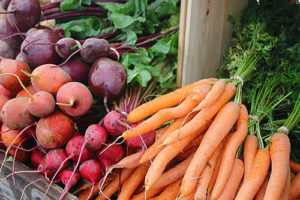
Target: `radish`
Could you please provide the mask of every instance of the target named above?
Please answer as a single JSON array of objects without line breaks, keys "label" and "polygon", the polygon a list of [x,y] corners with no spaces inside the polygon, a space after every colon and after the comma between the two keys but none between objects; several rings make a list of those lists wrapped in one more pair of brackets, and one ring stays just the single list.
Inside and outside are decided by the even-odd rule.
[{"label": "radish", "polygon": [[37,117],[44,117],[54,112],[55,106],[55,101],[53,97],[49,92],[43,91],[39,91],[30,97],[27,103],[27,108],[29,112],[33,115]]},{"label": "radish", "polygon": [[61,68],[69,74],[72,80],[72,81],[84,83],[85,84],[86,82],[87,84],[89,71],[90,69],[88,65],[84,63],[80,57],[76,57],[74,58],[62,65],[61,64]]},{"label": "radish", "polygon": [[[136,137],[125,140],[126,145],[130,148],[140,148],[145,146],[143,145],[145,144],[148,147],[154,143],[155,141],[155,131],[151,131],[149,132],[144,134],[140,136],[136,136]],[[133,128],[136,127],[136,126],[141,123],[138,123],[130,126]],[[143,138],[144,143],[144,144],[143,144],[142,140]],[[142,139],[141,138],[142,136]]]},{"label": "radish", "polygon": [[35,68],[41,65],[48,64],[55,64],[58,60],[58,55],[56,54],[55,47],[56,43],[59,39],[57,35],[51,30],[47,29],[40,29],[33,31],[24,38],[26,39],[22,42],[21,46],[21,50],[22,56],[27,63],[33,68]]},{"label": "radish", "polygon": [[58,103],[56,103],[60,108],[63,112],[70,116],[76,117],[81,116],[87,113],[91,107],[92,105],[93,98],[91,93],[87,87],[81,83],[77,82],[71,82],[64,84],[58,91],[56,97]]},{"label": "radish", "polygon": [[97,60],[97,59],[102,57],[106,57],[109,55],[110,49],[109,43],[105,39],[93,38],[89,38],[85,40],[81,48],[80,53],[82,58],[84,62],[91,63],[92,63]]},{"label": "radish", "polygon": [[56,52],[61,58],[66,59],[80,47],[81,45],[80,43],[72,38],[63,38],[59,40],[58,40],[55,47]]},{"label": "radish", "polygon": [[55,112],[49,116],[42,118],[38,121],[36,131],[36,135],[38,143],[39,144],[43,147],[51,149],[57,148],[62,146],[65,145],[72,136],[73,132],[73,121],[67,116],[60,112],[57,111]]},{"label": "radish", "polygon": [[34,119],[27,109],[27,106],[28,98],[24,97],[19,97],[21,98],[15,98],[10,100],[5,103],[1,111],[0,115],[3,122],[9,129],[13,130],[18,129],[22,129],[34,123]]},{"label": "radish", "polygon": [[[7,89],[11,91],[16,92],[22,89],[22,87],[19,83],[19,82],[16,76],[19,76],[21,82],[26,85],[30,82],[30,78],[23,74],[22,72],[30,73],[31,71],[29,67],[26,63],[19,61],[14,60],[5,58],[0,58],[0,74],[1,72],[0,80],[0,84],[1,84]],[[15,76],[12,75],[17,75]]]},{"label": "radish", "polygon": [[21,31],[25,31],[32,27],[40,20],[41,12],[41,8],[38,0],[11,0],[7,9],[7,13],[9,13],[8,17],[7,15],[8,21],[12,27],[17,27]]},{"label": "radish", "polygon": [[101,164],[105,169],[105,171],[107,171],[109,167],[115,164],[121,160],[125,155],[125,154],[124,150],[122,146],[118,144],[113,144],[106,149],[102,148],[97,152],[97,157]]},{"label": "radish", "polygon": [[24,72],[26,75],[31,77],[31,82],[33,86],[36,91],[45,91],[50,93],[55,96],[60,87],[64,85],[66,83],[70,82],[71,80],[70,76],[62,69],[56,65],[50,64],[46,64],[38,67],[33,70],[31,75],[25,72]]},{"label": "radish", "polygon": [[[80,173],[76,172],[75,173],[71,181],[70,179],[72,172],[72,170],[68,170],[66,169],[61,172],[60,177],[62,182],[65,186],[65,190],[68,191],[69,191],[69,189],[73,187],[73,186],[79,182],[80,178]],[[70,181],[67,188],[67,185],[65,185],[69,182]]]},{"label": "radish", "polygon": [[104,117],[104,119],[103,124],[105,128],[108,132],[110,135],[115,136],[120,136],[123,132],[127,130],[127,127],[125,126],[121,123],[120,122],[126,123],[126,116],[121,114],[121,113],[115,110],[111,111]]},{"label": "radish", "polygon": [[119,63],[108,58],[99,58],[99,59],[95,61],[89,73],[89,86],[93,94],[100,97],[104,97],[104,104],[106,108],[107,112],[109,112],[109,110],[107,104],[107,100],[111,98],[116,98],[123,90],[125,86],[126,82],[126,72],[123,66]]},{"label": "radish", "polygon": [[45,154],[38,150],[36,150],[32,152],[30,158],[30,163],[33,168],[37,169],[39,165],[40,165],[44,162],[45,156]]},{"label": "radish", "polygon": [[[69,141],[66,146],[66,153],[70,159],[75,160],[73,161],[78,161],[79,157],[80,151],[84,142],[84,136],[80,135],[76,136],[73,136]],[[92,151],[89,150],[85,147],[83,150],[81,158],[79,162],[81,162],[90,158],[92,154]]]}]

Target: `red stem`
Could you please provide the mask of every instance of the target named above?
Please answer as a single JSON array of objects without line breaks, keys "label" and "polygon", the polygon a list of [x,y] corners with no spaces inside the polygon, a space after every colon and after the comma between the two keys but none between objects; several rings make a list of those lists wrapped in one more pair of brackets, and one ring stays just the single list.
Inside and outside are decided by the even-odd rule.
[{"label": "red stem", "polygon": [[75,12],[63,13],[59,13],[51,14],[46,16],[45,15],[43,20],[57,19],[62,18],[70,17],[81,16],[87,15],[92,16],[102,16],[106,13],[97,12],[93,12],[79,11],[73,11]]}]

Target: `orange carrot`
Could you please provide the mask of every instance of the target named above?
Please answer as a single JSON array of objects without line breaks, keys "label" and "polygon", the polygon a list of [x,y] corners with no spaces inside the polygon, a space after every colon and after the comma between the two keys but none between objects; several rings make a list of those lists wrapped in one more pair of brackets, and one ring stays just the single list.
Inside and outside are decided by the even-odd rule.
[{"label": "orange carrot", "polygon": [[291,183],[290,188],[289,200],[297,200],[300,196],[300,173],[298,173],[294,178]]},{"label": "orange carrot", "polygon": [[276,133],[271,137],[270,146],[270,152],[272,168],[271,174],[269,179],[264,198],[264,200],[279,200],[288,175],[289,159],[291,147],[289,138],[286,134],[280,133]]},{"label": "orange carrot", "polygon": [[257,153],[258,147],[258,141],[256,136],[254,135],[248,135],[246,138],[244,145],[244,162],[245,168],[244,181],[246,178],[250,173],[252,168],[256,153]]},{"label": "orange carrot", "polygon": [[110,197],[118,191],[120,184],[122,185],[128,177],[132,174],[135,169],[133,168],[123,168],[121,172],[121,179],[118,174],[112,182],[107,185],[103,191],[99,195],[96,199],[97,200],[104,200],[108,199],[106,197],[110,198]]},{"label": "orange carrot", "polygon": [[285,182],[285,185],[280,196],[280,199],[283,200],[288,200],[289,198],[290,188],[291,178],[291,174],[289,166],[288,168],[288,174],[287,178]]},{"label": "orange carrot", "polygon": [[297,163],[291,160],[290,159],[289,165],[290,163],[290,168],[293,173],[299,173],[300,171],[300,164]]},{"label": "orange carrot", "polygon": [[240,159],[236,158],[235,160],[234,158],[234,163],[225,187],[224,188],[221,194],[219,195],[218,200],[234,200],[235,197],[239,186],[244,174],[244,165],[242,161]]},{"label": "orange carrot", "polygon": [[263,200],[265,193],[267,185],[269,178],[268,176],[267,176],[264,181],[259,190],[255,196],[255,200]]},{"label": "orange carrot", "polygon": [[[217,159],[216,165],[211,178],[210,182],[208,186],[208,194],[210,194],[214,186],[218,173],[220,168],[221,162],[223,156],[223,152],[225,151],[221,151],[221,152]],[[225,141],[224,142],[225,144]]]},{"label": "orange carrot", "polygon": [[156,140],[157,140],[162,136],[163,136],[165,132],[169,127],[170,126],[166,126],[166,127],[161,128],[155,131],[156,133],[155,132]]},{"label": "orange carrot", "polygon": [[207,122],[206,126],[197,132],[180,141],[177,143],[171,145],[167,145],[163,150],[159,152],[153,161],[151,166],[146,175],[145,180],[145,186],[147,191],[149,189],[158,181],[169,162],[180,153],[182,149],[183,149],[194,139],[208,128],[209,122]]},{"label": "orange carrot", "polygon": [[160,195],[155,197],[156,198],[152,198],[152,199],[159,200],[171,200],[175,199],[178,193],[180,188],[180,184],[182,179],[178,179],[178,180],[166,187]]},{"label": "orange carrot", "polygon": [[149,190],[145,193],[145,191],[143,191],[135,195],[130,199],[133,200],[147,200],[159,194],[164,188],[165,187],[161,187],[159,188],[153,188]]},{"label": "orange carrot", "polygon": [[135,153],[125,157],[117,163],[114,167],[115,168],[137,168],[135,167],[139,166],[139,161],[143,153],[142,151],[139,151]]},{"label": "orange carrot", "polygon": [[223,143],[221,143],[211,157],[207,163],[202,173],[201,172],[201,177],[199,180],[198,184],[197,189],[194,195],[194,199],[200,200],[204,200],[207,199],[207,191],[210,180],[216,165],[217,159],[223,147]]},{"label": "orange carrot", "polygon": [[236,124],[236,131],[234,132],[225,146],[223,155],[220,168],[211,196],[212,199],[217,199],[220,194],[221,194],[227,183],[234,163],[235,157],[237,150],[243,141],[247,134],[248,128],[248,113],[247,109],[244,105],[240,105],[240,114],[238,120]]},{"label": "orange carrot", "polygon": [[169,134],[167,138],[165,140],[163,144],[165,145],[175,143],[179,140],[180,140],[191,134],[192,134],[204,125],[207,121],[211,120],[224,105],[234,96],[236,91],[236,87],[232,84],[228,83],[225,87],[224,91],[215,103],[203,109],[188,123],[179,129]]},{"label": "orange carrot", "polygon": [[[214,85],[211,90],[207,95],[193,111],[198,111],[209,105],[210,105],[216,101],[220,96],[224,90],[225,86],[225,83],[222,81],[218,80]],[[197,97],[198,99],[198,96]]]},{"label": "orange carrot", "polygon": [[149,118],[144,121],[134,128],[134,130],[130,129],[124,132],[123,131],[122,137],[126,140],[135,137],[139,136],[139,134],[143,135],[144,134],[154,130],[160,127],[163,123],[182,117],[184,117],[189,113],[198,105],[201,100],[203,100],[211,88],[210,86],[206,84],[201,84],[203,85],[196,86],[200,90],[198,94],[202,96],[198,100],[194,100],[193,101],[192,96],[194,93],[192,89],[189,93],[189,94],[184,101],[177,106],[176,107],[168,108],[160,110]]},{"label": "orange carrot", "polygon": [[207,84],[211,85],[212,84],[217,80],[212,78],[210,79],[204,79],[191,84],[176,90],[165,95],[163,95],[153,100],[143,104],[135,109],[128,114],[127,121],[130,123],[135,123],[142,120],[151,115],[157,112],[162,109],[172,107],[177,105],[187,96],[189,91],[196,86],[202,84]]},{"label": "orange carrot", "polygon": [[164,134],[157,140],[148,148],[148,152],[145,152],[139,162],[142,163],[148,162],[150,160],[149,153],[150,155],[152,160],[164,147],[165,146],[161,146],[161,145],[166,137],[173,131],[177,129],[181,126],[185,124],[191,120],[196,114],[196,112],[195,112],[186,117],[179,118],[172,122],[171,124],[166,130]]},{"label": "orange carrot", "polygon": [[198,181],[197,177],[199,177],[205,166],[210,157],[216,149],[221,142],[226,136],[237,120],[240,112],[240,108],[239,104],[233,102],[229,102],[221,109],[217,115],[209,128],[205,134],[203,139],[192,160],[184,176],[182,183],[181,193],[181,197],[189,195],[192,191],[196,185]]},{"label": "orange carrot", "polygon": [[262,149],[258,150],[255,157],[251,172],[250,173],[246,178],[242,185],[241,186],[239,191],[235,199],[236,200],[252,200],[260,188],[264,181],[268,173],[269,168],[270,164],[270,154],[268,149]]},{"label": "orange carrot", "polygon": [[143,180],[147,171],[149,168],[149,166],[145,165],[141,165],[136,169],[124,183],[121,189],[121,191],[119,195],[118,196],[118,200],[129,200],[132,195],[136,189]]},{"label": "orange carrot", "polygon": [[180,163],[174,167],[163,173],[160,178],[157,182],[152,188],[158,188],[166,186],[180,178],[183,177],[184,174],[193,157],[194,154],[191,154],[188,158]]}]

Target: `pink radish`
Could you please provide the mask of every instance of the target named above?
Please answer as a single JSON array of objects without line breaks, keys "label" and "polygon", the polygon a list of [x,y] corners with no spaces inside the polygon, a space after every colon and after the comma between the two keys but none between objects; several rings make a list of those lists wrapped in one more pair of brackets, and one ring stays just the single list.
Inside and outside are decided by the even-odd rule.
[{"label": "pink radish", "polygon": [[[155,142],[155,131],[151,131],[149,132],[144,134],[140,136],[135,137],[127,140],[125,140],[126,145],[130,148],[138,148],[145,147],[145,144],[148,147]],[[142,122],[138,122],[140,123],[132,124],[131,123],[130,127],[133,128],[140,124]],[[144,140],[144,145],[143,143]],[[141,140],[143,139],[143,141]],[[141,138],[142,136],[142,139]]]},{"label": "pink radish", "polygon": [[32,167],[36,169],[37,169],[39,165],[40,165],[44,162],[45,156],[45,154],[38,150],[36,150],[32,152],[30,158],[30,162]]},{"label": "pink radish", "polygon": [[[80,151],[84,142],[84,136],[80,135],[76,136],[73,136],[69,141],[66,146],[66,153],[72,160],[77,161],[79,157]],[[92,154],[92,152],[85,147],[82,153],[82,155],[80,161],[81,162],[90,158]]]},{"label": "pink radish", "polygon": [[[65,170],[61,172],[60,177],[60,178],[62,182],[65,186],[65,190],[69,191],[70,188],[71,188],[76,184],[77,184],[80,179],[80,173],[76,172],[75,173],[71,181],[70,179],[72,172],[72,170],[69,170],[65,169]],[[70,181],[69,185],[68,186],[69,188],[67,188],[66,184]]]},{"label": "pink radish", "polygon": [[106,149],[102,148],[97,152],[97,157],[101,164],[105,169],[105,171],[107,171],[109,167],[115,164],[121,160],[125,155],[125,154],[124,150],[122,146],[118,144],[113,144]]},{"label": "pink radish", "polygon": [[36,134],[38,143],[43,147],[51,149],[60,147],[66,144],[71,137],[72,137],[73,131],[73,121],[67,116],[60,112],[57,111],[55,112],[49,116],[40,119],[37,124]]},{"label": "pink radish", "polygon": [[87,113],[91,107],[92,105],[93,98],[91,93],[87,87],[81,83],[77,82],[71,82],[64,84],[58,91],[56,97],[58,103],[57,104],[63,112],[70,116],[76,117],[81,116]]},{"label": "pink radish", "polygon": [[127,130],[127,127],[125,126],[121,123],[120,122],[126,123],[126,116],[121,114],[121,113],[115,110],[111,111],[104,117],[104,119],[103,124],[105,128],[108,132],[110,135],[115,136],[120,136],[123,132]]}]

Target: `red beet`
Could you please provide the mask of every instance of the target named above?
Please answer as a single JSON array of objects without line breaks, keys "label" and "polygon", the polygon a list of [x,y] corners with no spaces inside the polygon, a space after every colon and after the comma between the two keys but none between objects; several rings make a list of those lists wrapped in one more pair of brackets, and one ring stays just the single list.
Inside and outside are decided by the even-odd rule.
[{"label": "red beet", "polygon": [[89,71],[90,69],[88,65],[84,63],[80,57],[74,57],[76,58],[72,59],[65,64],[60,67],[69,74],[72,80],[72,81],[84,83],[87,83]]},{"label": "red beet", "polygon": [[110,135],[115,136],[120,136],[123,132],[127,130],[127,127],[123,124],[121,123],[126,123],[126,117],[119,112],[114,110],[110,112],[104,117],[104,119],[103,124],[105,128],[108,132]]}]

